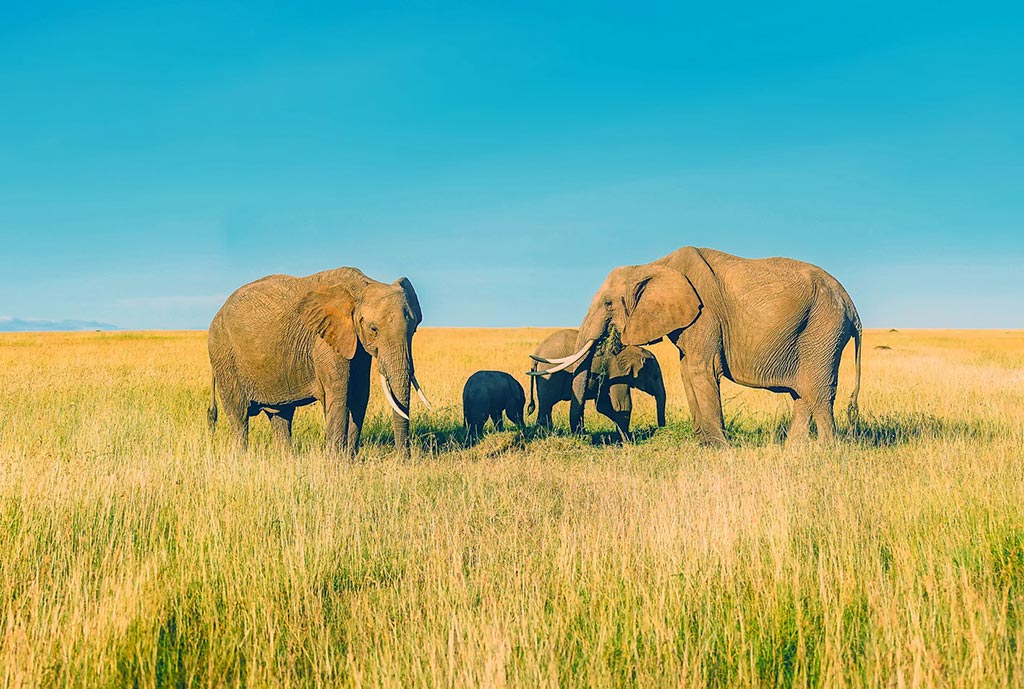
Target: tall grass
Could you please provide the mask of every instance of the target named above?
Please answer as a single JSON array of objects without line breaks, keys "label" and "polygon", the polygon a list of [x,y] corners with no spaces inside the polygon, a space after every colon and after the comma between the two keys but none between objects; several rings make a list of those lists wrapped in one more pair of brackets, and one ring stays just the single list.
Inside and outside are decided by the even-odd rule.
[{"label": "tall grass", "polygon": [[[297,415],[295,457],[274,452],[267,422],[254,420],[250,454],[235,455],[225,432],[208,439],[204,411],[210,394],[203,333],[0,336],[0,671],[5,686],[818,686],[1021,686],[1024,672],[1024,335],[1020,333],[868,332],[865,342],[864,422],[838,447],[778,445],[790,411],[782,396],[726,385],[724,395],[733,449],[707,452],[694,442],[672,351],[657,347],[669,385],[669,428],[654,431],[654,401],[638,393],[635,418],[642,440],[633,446],[612,445],[613,425],[589,410],[590,437],[492,435],[473,448],[461,442],[460,385],[477,368],[498,368],[521,374],[544,330],[423,330],[415,342],[419,376],[436,407],[413,409],[418,448],[409,464],[392,458],[384,402],[374,391],[364,452],[355,464],[324,454],[321,412],[312,406]],[[842,395],[849,392],[851,367],[844,365]],[[563,404],[555,425],[567,425]]]}]

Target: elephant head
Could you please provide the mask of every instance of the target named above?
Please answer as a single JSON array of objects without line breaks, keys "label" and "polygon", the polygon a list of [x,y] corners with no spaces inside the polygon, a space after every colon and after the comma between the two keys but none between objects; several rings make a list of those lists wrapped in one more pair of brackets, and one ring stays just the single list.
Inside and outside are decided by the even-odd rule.
[{"label": "elephant head", "polygon": [[678,271],[659,265],[621,266],[612,271],[596,294],[579,330],[577,344],[581,347],[588,343],[599,344],[608,337],[618,338],[616,353],[624,346],[640,346],[656,342],[665,336],[690,326],[699,316],[703,305],[700,297],[687,277]]},{"label": "elephant head", "polygon": [[412,338],[422,319],[419,301],[410,281],[406,277],[389,284],[371,282],[358,292],[346,284],[336,284],[313,291],[303,302],[301,309],[305,316],[305,327],[313,334],[320,336],[340,355],[350,360],[355,357],[360,346],[377,361],[381,384],[386,399],[393,412],[393,424],[396,446],[401,452],[408,452],[410,385],[414,387],[424,403],[429,405],[416,380],[412,355]]},{"label": "elephant head", "polygon": [[559,361],[559,366],[573,370],[573,407],[570,421],[574,428],[581,426],[582,406],[589,373],[600,372],[601,367],[607,367],[625,346],[651,344],[679,332],[693,324],[701,314],[703,303],[692,283],[682,272],[657,264],[618,267],[610,273],[596,294],[579,329],[575,353]]}]

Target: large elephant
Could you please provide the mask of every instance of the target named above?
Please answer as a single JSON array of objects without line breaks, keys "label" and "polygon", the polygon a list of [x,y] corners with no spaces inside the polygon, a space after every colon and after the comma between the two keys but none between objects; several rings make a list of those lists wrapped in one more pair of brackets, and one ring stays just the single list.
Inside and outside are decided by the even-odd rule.
[{"label": "large elephant", "polygon": [[296,408],[319,400],[324,406],[328,444],[335,450],[355,455],[369,399],[371,358],[376,358],[384,395],[392,410],[396,448],[402,455],[409,455],[409,422],[410,384],[426,403],[415,377],[412,353],[412,338],[423,316],[412,284],[404,277],[389,285],[371,279],[355,268],[344,267],[300,277],[274,274],[243,286],[230,295],[211,323],[208,341],[214,388],[209,414],[211,432],[216,427],[218,393],[238,442],[245,448],[248,437],[248,419],[264,411],[270,418],[277,442],[290,447],[292,418]]},{"label": "large elephant", "polygon": [[[635,388],[655,397],[658,427],[664,427],[666,395],[661,369],[655,356],[647,350],[640,347],[626,347],[614,355],[592,359],[584,400],[595,400],[598,411],[614,422],[622,440],[628,440],[632,406],[631,389]],[[537,426],[548,428],[552,426],[551,412],[555,403],[572,400],[572,372],[564,370],[545,375],[546,371],[555,365],[535,361],[531,368],[530,402],[526,413],[531,414],[538,408]],[[573,353],[579,333],[578,329],[563,329],[553,333],[540,343],[531,356],[536,359],[557,359]],[[537,405],[533,402],[536,387]]]},{"label": "large elephant", "polygon": [[855,340],[856,382],[848,411],[852,419],[856,415],[861,373],[861,322],[850,296],[837,280],[817,266],[787,258],[746,259],[707,248],[685,247],[649,264],[614,268],[596,294],[580,328],[573,354],[553,362],[574,374],[570,422],[574,430],[582,431],[585,389],[595,353],[651,343],[666,337],[679,348],[682,378],[698,439],[705,444],[726,445],[719,381],[724,377],[741,385],[790,394],[795,404],[789,439],[806,439],[813,419],[820,439],[833,439],[835,434],[833,410],[842,351],[851,337]]}]

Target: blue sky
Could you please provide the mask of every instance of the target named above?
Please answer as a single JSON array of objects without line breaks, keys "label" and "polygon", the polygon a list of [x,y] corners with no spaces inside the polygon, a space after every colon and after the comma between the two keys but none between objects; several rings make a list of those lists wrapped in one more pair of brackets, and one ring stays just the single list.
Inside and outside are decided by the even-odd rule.
[{"label": "blue sky", "polygon": [[734,4],[508,3],[462,7],[407,3],[391,8],[241,3],[127,3],[4,3],[0,17],[0,316],[97,320],[134,328],[204,328],[226,295],[246,281],[274,272],[301,274],[351,264],[382,280],[410,276],[424,305],[425,325],[574,325],[580,321],[592,294],[612,266],[652,260],[687,243],[749,256],[786,255],[820,264],[846,284],[868,327],[1024,327],[1024,46],[1024,11],[1011,6],[869,3]]}]

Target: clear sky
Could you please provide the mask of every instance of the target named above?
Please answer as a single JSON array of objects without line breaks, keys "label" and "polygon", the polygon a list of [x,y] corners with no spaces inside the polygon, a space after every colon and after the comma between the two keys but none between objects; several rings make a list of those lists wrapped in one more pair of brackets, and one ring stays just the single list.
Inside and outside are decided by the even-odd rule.
[{"label": "clear sky", "polygon": [[927,3],[614,3],[506,3],[457,7],[411,3],[385,11],[371,3],[319,5],[296,3],[3,3],[0,7],[0,316],[97,320],[135,328],[203,327],[234,287],[271,272],[301,274],[352,264],[381,280],[410,276],[425,308],[425,325],[575,325],[610,268],[654,259],[684,245],[709,246],[746,256],[787,255],[820,264],[845,283],[868,327],[1024,327],[1024,12],[1019,5]]}]

